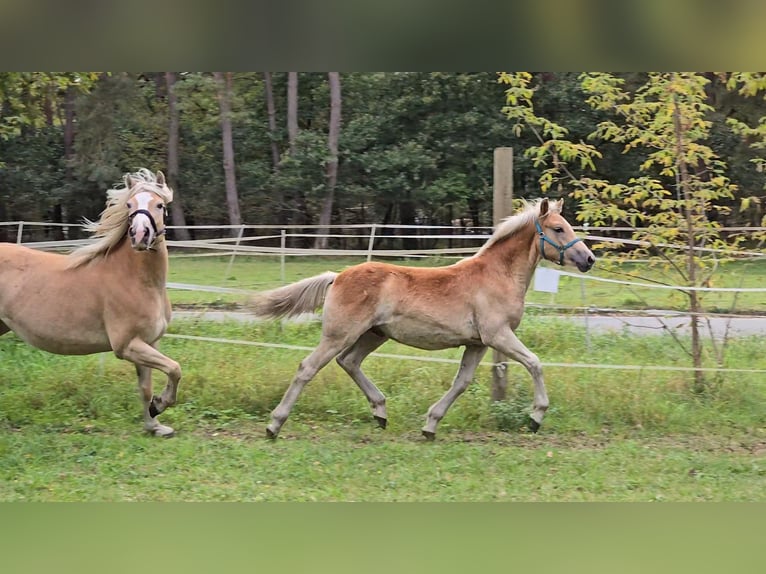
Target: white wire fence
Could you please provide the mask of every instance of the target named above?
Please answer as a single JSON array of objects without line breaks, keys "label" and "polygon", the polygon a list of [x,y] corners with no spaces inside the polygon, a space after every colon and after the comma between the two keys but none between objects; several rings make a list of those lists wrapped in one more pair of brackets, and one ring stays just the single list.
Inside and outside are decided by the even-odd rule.
[{"label": "white wire fence", "polygon": [[[210,226],[187,226],[189,233],[205,231],[204,237],[185,241],[168,239],[172,258],[218,256],[228,257],[227,275],[237,257],[267,256],[279,258],[282,283],[286,276],[285,266],[289,257],[329,257],[371,259],[376,258],[412,259],[417,258],[459,259],[474,254],[491,235],[491,228],[471,227],[386,225],[364,224],[323,226],[311,225],[290,226],[272,225]],[[590,340],[589,320],[596,315],[605,314],[629,317],[690,317],[689,312],[660,309],[622,309],[588,304],[586,284],[590,282],[616,284],[632,289],[648,289],[753,294],[766,293],[766,288],[694,287],[612,279],[591,274],[585,275],[556,270],[560,277],[574,277],[580,281],[569,282],[569,289],[579,282],[582,305],[567,305],[528,303],[528,307],[577,315],[584,320],[586,335]],[[73,234],[62,233],[62,229],[80,227],[73,225],[18,221],[0,222],[0,229],[5,229],[5,235],[15,237],[16,242],[33,248],[66,252],[91,242],[86,238],[59,238]],[[688,371],[695,369],[674,365],[613,365],[582,363],[551,363],[547,366],[593,369]],[[632,232],[629,228],[611,227],[589,228],[575,227],[577,231],[586,232],[585,239],[595,242],[612,243],[632,246],[642,243],[606,234]],[[168,288],[244,296],[253,291],[246,289],[187,283],[169,283]],[[229,340],[176,334],[166,336],[212,343],[244,344],[296,350],[295,346],[261,342]],[[729,313],[700,313],[702,319],[760,321],[766,333],[766,315]],[[434,357],[378,354],[383,357],[407,360],[451,363],[456,361]],[[711,367],[703,370],[713,372],[764,373],[764,369],[734,369]],[[740,250],[735,257],[758,260],[766,254],[758,250]],[[321,236],[338,247],[316,249],[312,245]],[[732,227],[722,229],[734,233],[763,231],[763,228]],[[59,239],[36,240],[46,233]],[[700,249],[715,255],[716,249]],[[683,245],[670,246],[685,249]]]}]

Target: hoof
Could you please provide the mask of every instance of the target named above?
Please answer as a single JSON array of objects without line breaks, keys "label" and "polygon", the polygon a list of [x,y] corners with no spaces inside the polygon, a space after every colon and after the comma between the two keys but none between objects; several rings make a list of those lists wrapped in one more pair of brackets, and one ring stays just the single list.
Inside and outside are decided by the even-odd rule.
[{"label": "hoof", "polygon": [[266,438],[270,440],[275,440],[277,437],[277,433],[276,433],[269,428],[267,426],[266,433]]},{"label": "hoof", "polygon": [[374,418],[375,420],[378,424],[379,428],[384,429],[386,429],[387,425],[387,420],[386,418],[375,415]]},{"label": "hoof", "polygon": [[429,431],[424,429],[422,432],[423,435],[427,441],[432,442],[435,440],[435,432]]},{"label": "hoof", "polygon": [[146,430],[154,435],[152,436],[163,438],[170,438],[174,436],[175,432],[173,428],[168,426],[163,425],[159,425],[151,429]]},{"label": "hoof", "polygon": [[529,428],[533,433],[537,433],[541,425],[536,421],[535,420],[530,418],[529,424]]}]

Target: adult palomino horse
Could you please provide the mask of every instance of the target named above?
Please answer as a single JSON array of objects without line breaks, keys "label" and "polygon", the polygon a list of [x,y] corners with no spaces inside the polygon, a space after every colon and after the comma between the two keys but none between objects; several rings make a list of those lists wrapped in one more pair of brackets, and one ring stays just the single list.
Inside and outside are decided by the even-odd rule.
[{"label": "adult palomino horse", "polygon": [[451,266],[435,268],[416,268],[373,262],[356,265],[340,273],[329,272],[253,296],[248,304],[256,315],[268,317],[290,316],[324,307],[321,341],[317,348],[303,361],[281,401],[272,413],[266,436],[276,437],[305,385],[334,357],[364,393],[380,426],[385,428],[387,420],[384,394],[361,372],[360,365],[364,358],[389,339],[414,347],[431,350],[465,346],[460,367],[450,389],[429,409],[422,432],[427,439],[434,439],[437,425],[457,397],[464,392],[489,346],[521,363],[529,371],[534,383],[534,400],[530,426],[536,432],[549,405],[539,359],[523,345],[514,332],[521,320],[524,308],[524,298],[535,268],[542,257],[562,265],[571,263],[584,273],[595,263],[595,256],[575,235],[571,227],[561,214],[562,201],[553,202],[543,199],[526,205],[522,211],[504,220],[476,254]]},{"label": "adult palomino horse", "polygon": [[[166,206],[172,200],[173,192],[165,183],[164,174],[141,169],[137,173],[124,175],[124,186],[109,190],[105,208],[98,222],[88,222],[86,227],[98,240],[66,255],[38,251],[14,244],[0,244],[0,334],[12,331],[28,344],[53,353],[68,355],[88,354],[112,350],[117,357],[135,363],[143,406],[144,428],[157,436],[172,436],[173,429],[158,422],[157,415],[175,403],[181,372],[179,364],[158,351],[155,346],[165,331],[171,316],[171,310],[166,291],[168,252],[164,239]],[[160,398],[152,395],[152,368],[167,374],[167,384]]]}]

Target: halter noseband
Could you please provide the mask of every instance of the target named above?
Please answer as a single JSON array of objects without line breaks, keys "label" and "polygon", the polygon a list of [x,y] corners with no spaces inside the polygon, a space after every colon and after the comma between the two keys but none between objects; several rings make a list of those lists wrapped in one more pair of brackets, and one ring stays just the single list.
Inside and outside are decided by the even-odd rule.
[{"label": "halter noseband", "polygon": [[[143,214],[148,218],[155,235],[153,243],[161,236],[165,235],[166,231],[164,227],[160,230],[158,230],[156,222],[152,214],[148,210],[142,209],[138,209],[128,215],[128,220],[131,225],[135,216],[139,214]],[[167,215],[167,210],[165,209],[163,214]]]},{"label": "halter noseband", "polygon": [[560,245],[555,242],[546,236],[538,220],[535,220],[535,226],[540,239],[540,248],[541,256],[544,256],[544,244],[546,242],[553,246],[559,253],[559,265],[563,266],[564,254],[567,249],[583,239],[576,238],[564,245]]}]

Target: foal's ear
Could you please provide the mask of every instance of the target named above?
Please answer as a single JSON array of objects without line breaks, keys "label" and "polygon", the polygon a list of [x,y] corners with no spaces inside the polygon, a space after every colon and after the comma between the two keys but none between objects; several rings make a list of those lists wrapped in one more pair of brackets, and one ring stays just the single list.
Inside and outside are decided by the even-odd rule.
[{"label": "foal's ear", "polygon": [[545,216],[548,212],[549,208],[549,203],[548,198],[543,198],[541,202],[540,203],[540,207],[539,216],[541,217]]},{"label": "foal's ear", "polygon": [[165,177],[162,171],[157,171],[156,174],[156,180],[158,184],[158,185],[163,186],[165,185]]}]

